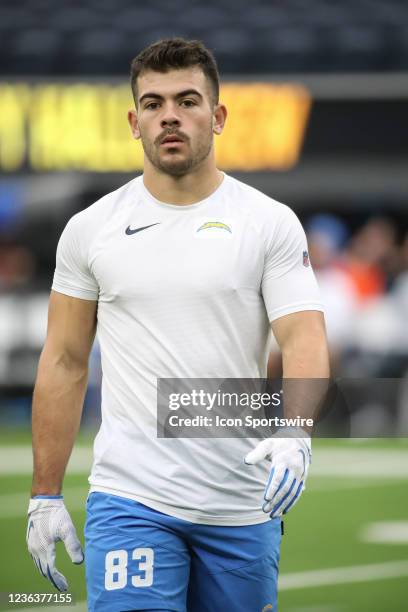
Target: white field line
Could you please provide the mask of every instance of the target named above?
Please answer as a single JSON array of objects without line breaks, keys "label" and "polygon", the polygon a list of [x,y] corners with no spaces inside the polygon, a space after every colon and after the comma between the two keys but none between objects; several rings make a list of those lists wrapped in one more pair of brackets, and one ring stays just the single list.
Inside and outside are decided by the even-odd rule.
[{"label": "white field line", "polygon": [[318,492],[338,491],[343,490],[369,488],[382,488],[386,486],[397,486],[406,479],[401,478],[399,479],[385,479],[382,477],[377,479],[371,478],[363,480],[359,477],[355,479],[351,477],[347,480],[343,480],[343,478],[331,477],[316,477],[312,474],[310,474],[307,481],[306,490],[313,493]]},{"label": "white field line", "polygon": [[[5,475],[20,475],[31,474],[32,470],[32,453],[30,445],[19,445],[15,446],[5,446],[0,449],[0,476]],[[92,462],[92,447],[75,447],[68,465],[67,471],[72,474],[85,474],[89,473]]]},{"label": "white field line", "polygon": [[386,563],[342,567],[294,573],[282,575],[279,580],[278,587],[280,591],[285,590],[301,589],[340,584],[347,584],[402,577],[408,576],[408,561],[391,561]]},{"label": "white field line", "polygon": [[16,612],[17,609],[20,612],[33,612],[37,611],[52,612],[87,612],[87,601],[80,601],[73,605],[60,604],[56,606],[51,605],[41,606],[34,604],[30,607],[21,608],[17,605],[13,608],[8,609],[3,612]]},{"label": "white field line", "polygon": [[[29,491],[21,493],[4,494],[0,495],[0,519],[9,519],[25,515],[27,511],[29,499]],[[84,486],[72,487],[65,487],[63,493],[64,491],[65,503],[69,511],[85,510],[85,504],[88,492],[88,487],[84,482]]]},{"label": "white field line", "polygon": [[359,537],[360,540],[367,543],[402,545],[408,545],[408,521],[400,521],[386,521],[371,523],[363,527],[360,532]]},{"label": "white field line", "polygon": [[[329,449],[317,449],[313,451],[311,474],[317,476],[345,478],[379,478],[408,479],[408,449],[377,449],[365,448],[357,449],[352,447]],[[32,470],[32,455],[30,446],[23,445],[0,448],[0,475],[30,474]],[[75,447],[67,471],[72,474],[89,474],[92,462],[92,447]]]},{"label": "white field line", "polygon": [[316,476],[328,476],[332,477],[355,478],[360,477],[377,479],[382,477],[396,479],[408,479],[408,450],[404,449],[365,449],[346,448],[342,449],[318,449],[313,453],[311,471]]},{"label": "white field line", "polygon": [[[408,576],[408,561],[397,561],[378,564],[363,565],[333,568],[321,570],[315,570],[304,572],[292,573],[280,576],[278,587],[279,591],[300,589],[334,585],[339,584],[347,584],[402,577]],[[86,602],[82,601],[73,606],[63,606],[63,610],[67,612],[86,612]],[[51,612],[61,612],[62,606],[35,606],[35,610]],[[19,612],[32,612],[33,608],[28,607],[26,608],[19,608]],[[15,612],[15,607],[5,611],[6,612]]]},{"label": "white field line", "polygon": [[[313,459],[309,480],[310,491],[323,491],[376,486],[390,485],[402,479],[408,479],[408,450],[402,449],[361,449],[344,448],[340,449],[318,449],[314,452]],[[0,475],[6,475],[31,474],[32,460],[31,448],[26,445],[22,446],[3,447],[0,451]],[[0,494],[0,518],[11,518],[17,515],[24,515],[26,511],[28,491],[23,493]],[[72,454],[67,471],[72,474],[79,474],[84,475],[89,473],[92,460],[92,449],[88,447],[77,447]],[[87,486],[84,481],[84,487],[64,488],[68,507],[72,510],[83,509],[87,491]]]}]

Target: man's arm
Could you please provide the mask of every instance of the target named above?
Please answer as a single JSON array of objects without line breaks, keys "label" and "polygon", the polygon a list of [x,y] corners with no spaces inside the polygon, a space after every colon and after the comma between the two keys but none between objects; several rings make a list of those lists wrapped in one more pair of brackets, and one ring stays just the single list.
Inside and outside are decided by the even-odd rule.
[{"label": "man's arm", "polygon": [[49,306],[47,339],[40,360],[34,393],[32,419],[34,466],[32,496],[60,494],[65,470],[79,426],[87,381],[89,355],[95,335],[97,302],[71,297],[52,291]]},{"label": "man's arm", "polygon": [[55,567],[55,542],[62,540],[73,563],[82,563],[84,557],[73,523],[65,507],[61,491],[64,474],[79,426],[87,381],[88,359],[95,334],[96,322],[96,302],[67,296],[53,291],[50,299],[47,338],[40,360],[34,395],[32,423],[33,435],[34,467],[32,494],[28,510],[27,545],[32,558],[40,573],[60,591],[65,591],[69,588],[66,579]]},{"label": "man's arm", "polygon": [[281,349],[283,362],[283,374],[285,378],[329,378],[329,357],[323,312],[311,310],[294,313],[281,317],[272,322],[272,330]]},{"label": "man's arm", "polygon": [[[299,417],[315,419],[327,388],[329,373],[329,362],[324,317],[320,311],[303,311],[284,316],[273,321],[272,328],[282,352],[283,364],[283,377],[284,415],[286,419]],[[307,428],[285,427],[280,429],[271,437],[260,442],[255,449],[246,456],[245,463],[254,464],[267,459],[271,461],[270,476],[265,488],[263,510],[276,518],[287,512],[294,505],[304,489],[311,457],[311,444]]]},{"label": "man's arm", "polygon": [[282,352],[284,403],[284,417],[289,418],[299,416],[303,418],[316,418],[328,387],[328,379],[330,375],[329,356],[326,334],[324,316],[321,311],[303,311],[284,316],[272,322],[272,329]]}]

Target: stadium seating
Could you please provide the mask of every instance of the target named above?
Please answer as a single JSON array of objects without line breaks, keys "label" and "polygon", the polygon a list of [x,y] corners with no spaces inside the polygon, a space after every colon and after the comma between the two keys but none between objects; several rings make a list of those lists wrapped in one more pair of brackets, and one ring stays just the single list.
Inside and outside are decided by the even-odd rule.
[{"label": "stadium seating", "polygon": [[211,0],[204,1],[178,0],[151,0],[148,4],[131,0],[91,0],[57,3],[52,0],[20,1],[4,0],[0,9],[0,70],[3,75],[56,75],[123,74],[127,72],[130,60],[141,48],[160,37],[176,35],[200,38],[215,51],[221,71],[230,74],[246,72],[256,74],[299,72],[345,72],[406,70],[408,66],[408,5],[406,0],[291,0],[280,1],[262,0]]}]

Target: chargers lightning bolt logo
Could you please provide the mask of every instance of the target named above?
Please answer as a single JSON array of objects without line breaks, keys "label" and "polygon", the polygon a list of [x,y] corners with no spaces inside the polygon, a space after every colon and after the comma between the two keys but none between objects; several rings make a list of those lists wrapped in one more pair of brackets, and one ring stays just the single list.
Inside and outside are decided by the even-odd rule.
[{"label": "chargers lightning bolt logo", "polygon": [[197,229],[197,233],[203,230],[212,228],[216,228],[225,230],[229,232],[229,233],[233,233],[230,227],[226,224],[218,221],[209,221],[211,222],[207,222],[202,225]]}]

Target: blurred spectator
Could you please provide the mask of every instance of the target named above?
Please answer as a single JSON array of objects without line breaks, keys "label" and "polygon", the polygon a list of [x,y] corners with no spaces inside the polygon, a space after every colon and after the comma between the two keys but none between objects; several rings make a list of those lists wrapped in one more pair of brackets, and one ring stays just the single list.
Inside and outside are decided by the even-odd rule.
[{"label": "blurred spectator", "polygon": [[26,248],[18,244],[8,243],[10,244],[0,244],[0,292],[5,292],[12,291],[24,285],[32,278],[34,271],[34,260],[30,251]]},{"label": "blurred spectator", "polygon": [[353,237],[343,259],[342,267],[353,283],[360,302],[364,303],[371,299],[382,295],[389,287],[398,269],[398,258],[397,235],[396,227],[393,221],[384,217],[374,217],[368,221],[364,225]]},{"label": "blurred spectator", "polygon": [[401,246],[397,251],[397,255],[393,271],[399,266],[399,274],[395,277],[390,292],[366,304],[355,321],[353,336],[355,346],[360,352],[379,355],[381,364],[376,375],[381,376],[402,376],[408,368],[408,328],[406,320],[408,311],[408,232]]},{"label": "blurred spectator", "polygon": [[340,260],[348,235],[348,231],[344,223],[334,215],[323,214],[312,217],[306,227],[307,231],[310,257],[320,289],[323,303],[325,310],[326,324],[329,343],[333,359],[337,356],[337,354],[350,340],[351,329],[350,322],[356,310],[358,303],[358,295],[355,285],[349,275],[340,265]]},{"label": "blurred spectator", "polygon": [[[405,316],[408,312],[408,233],[402,244],[398,246],[397,225],[391,220],[382,216],[371,217],[350,239],[348,226],[337,216],[330,214],[320,214],[310,218],[306,225],[310,257],[319,285],[325,313],[333,376],[365,377],[369,376],[396,377],[403,376],[408,368],[408,329]],[[267,372],[270,377],[281,376],[279,348],[274,343]]]}]

